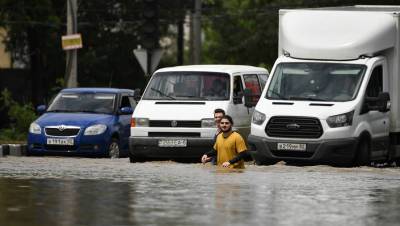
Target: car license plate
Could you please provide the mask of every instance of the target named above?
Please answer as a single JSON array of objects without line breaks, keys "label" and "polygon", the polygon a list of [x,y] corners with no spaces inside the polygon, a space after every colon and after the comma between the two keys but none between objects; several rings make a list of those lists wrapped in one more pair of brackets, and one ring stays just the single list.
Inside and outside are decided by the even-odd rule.
[{"label": "car license plate", "polygon": [[158,146],[161,147],[186,147],[187,145],[187,140],[185,139],[162,139],[158,141]]},{"label": "car license plate", "polygon": [[47,145],[62,145],[73,146],[74,144],[74,139],[72,138],[47,138]]},{"label": "car license plate", "polygon": [[278,150],[282,150],[299,151],[306,151],[306,144],[289,143],[279,143],[277,144],[277,148]]}]

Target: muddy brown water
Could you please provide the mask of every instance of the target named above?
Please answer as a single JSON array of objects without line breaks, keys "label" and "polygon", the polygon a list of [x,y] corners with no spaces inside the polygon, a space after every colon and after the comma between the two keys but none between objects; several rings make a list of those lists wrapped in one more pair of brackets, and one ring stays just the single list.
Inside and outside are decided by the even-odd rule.
[{"label": "muddy brown water", "polygon": [[210,165],[179,163],[164,161],[131,164],[128,159],[103,159],[52,157],[10,157],[0,158],[0,226],[41,226],[70,225],[75,226],[108,225],[400,225],[400,167],[382,168],[365,167],[343,168],[324,166],[288,166],[282,163],[270,166],[247,165],[245,170],[226,170]]}]

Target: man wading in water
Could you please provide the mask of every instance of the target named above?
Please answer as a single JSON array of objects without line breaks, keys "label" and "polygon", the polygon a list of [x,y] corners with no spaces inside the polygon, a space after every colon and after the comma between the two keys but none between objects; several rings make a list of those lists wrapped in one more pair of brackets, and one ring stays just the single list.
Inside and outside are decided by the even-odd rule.
[{"label": "man wading in water", "polygon": [[220,124],[220,128],[222,132],[218,135],[212,151],[208,152],[202,156],[201,160],[203,164],[210,160],[210,157],[217,155],[217,165],[220,166],[239,169],[244,168],[244,159],[248,154],[246,146],[244,140],[238,132],[232,131],[233,121],[229,114],[222,117]]}]

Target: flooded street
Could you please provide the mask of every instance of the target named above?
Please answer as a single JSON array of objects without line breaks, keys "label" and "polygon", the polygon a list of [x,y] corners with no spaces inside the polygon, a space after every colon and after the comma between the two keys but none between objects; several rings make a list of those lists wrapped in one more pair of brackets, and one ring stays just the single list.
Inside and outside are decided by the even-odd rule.
[{"label": "flooded street", "polygon": [[270,166],[260,166],[248,165],[246,169],[241,171],[224,170],[210,165],[177,163],[173,162],[152,162],[131,164],[128,159],[102,159],[55,157],[10,157],[0,158],[0,224],[9,226],[100,225],[291,225],[400,225],[400,168],[374,168],[370,167],[352,168],[337,168],[326,166],[288,166],[281,164]]}]

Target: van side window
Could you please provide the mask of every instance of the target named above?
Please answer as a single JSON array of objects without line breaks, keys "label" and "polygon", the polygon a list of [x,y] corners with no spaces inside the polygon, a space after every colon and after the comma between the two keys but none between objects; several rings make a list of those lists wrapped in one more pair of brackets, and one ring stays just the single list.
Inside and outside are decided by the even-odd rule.
[{"label": "van side window", "polygon": [[379,93],[381,93],[383,90],[383,69],[382,65],[380,65],[374,68],[370,78],[370,80],[367,87],[366,94],[369,97],[378,97]]},{"label": "van side window", "polygon": [[268,77],[268,75],[266,74],[259,74],[258,76],[261,88],[261,92],[263,90],[266,84]]},{"label": "van side window", "polygon": [[243,95],[243,89],[242,80],[240,76],[235,76],[234,79],[234,83],[233,96],[236,97]]},{"label": "van side window", "polygon": [[251,90],[253,95],[254,95],[252,101],[256,102],[259,100],[261,93],[260,84],[257,75],[253,74],[249,75],[244,75],[245,86]]}]

